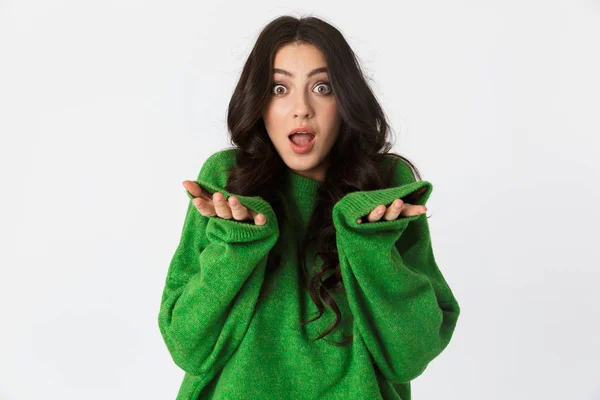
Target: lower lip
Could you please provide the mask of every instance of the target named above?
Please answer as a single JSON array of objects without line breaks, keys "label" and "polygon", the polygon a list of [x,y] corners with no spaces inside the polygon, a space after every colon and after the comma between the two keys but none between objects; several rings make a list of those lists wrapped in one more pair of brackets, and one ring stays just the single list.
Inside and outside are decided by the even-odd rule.
[{"label": "lower lip", "polygon": [[290,146],[293,151],[298,154],[304,154],[310,151],[312,148],[314,144],[316,136],[312,138],[312,139],[309,143],[303,146],[296,145],[290,138],[289,140]]}]

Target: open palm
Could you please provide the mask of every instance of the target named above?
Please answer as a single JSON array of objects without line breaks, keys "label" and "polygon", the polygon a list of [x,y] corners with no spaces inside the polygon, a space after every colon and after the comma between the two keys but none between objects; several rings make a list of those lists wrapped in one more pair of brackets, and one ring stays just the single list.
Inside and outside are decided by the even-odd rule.
[{"label": "open palm", "polygon": [[194,196],[192,202],[199,212],[205,216],[218,216],[225,219],[234,219],[240,221],[253,220],[256,225],[264,225],[266,222],[266,216],[255,212],[242,205],[236,197],[232,196],[226,201],[222,193],[216,192],[211,195],[208,191],[204,189],[195,181],[185,180],[183,184],[187,191]]}]

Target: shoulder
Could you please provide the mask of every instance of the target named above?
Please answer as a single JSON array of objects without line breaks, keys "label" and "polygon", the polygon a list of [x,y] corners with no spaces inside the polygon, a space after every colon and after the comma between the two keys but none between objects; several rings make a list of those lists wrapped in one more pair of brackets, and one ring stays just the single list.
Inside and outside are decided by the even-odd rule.
[{"label": "shoulder", "polygon": [[197,180],[200,181],[209,181],[214,183],[221,187],[226,187],[229,170],[236,166],[236,160],[237,148],[228,148],[223,150],[220,150],[212,154],[206,159],[201,168]]},{"label": "shoulder", "polygon": [[382,162],[383,164],[383,179],[390,179],[390,186],[395,187],[410,183],[416,182],[416,178],[412,168],[408,162],[399,156],[388,153],[383,156]]}]

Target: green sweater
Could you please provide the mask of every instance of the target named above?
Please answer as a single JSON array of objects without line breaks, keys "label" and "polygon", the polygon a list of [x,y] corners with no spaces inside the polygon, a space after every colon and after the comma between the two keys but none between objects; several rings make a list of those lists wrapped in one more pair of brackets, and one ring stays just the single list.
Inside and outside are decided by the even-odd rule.
[{"label": "green sweater", "polygon": [[[352,333],[355,339],[349,347],[339,347],[315,338],[333,323],[336,314],[326,305],[322,318],[301,327],[300,321],[315,317],[317,309],[302,284],[303,274],[296,260],[296,243],[302,239],[321,183],[286,170],[285,201],[286,222],[280,233],[273,208],[259,196],[240,196],[224,191],[228,176],[222,170],[235,164],[235,149],[230,148],[211,154],[202,167],[196,181],[206,190],[236,196],[243,205],[266,216],[268,221],[262,226],[217,216],[205,217],[195,208],[190,199],[179,243],[169,267],[158,315],[158,325],[167,348],[175,364],[186,371],[176,399],[394,399],[411,400],[410,381],[422,374],[429,363],[449,344],[460,312],[457,301],[434,260],[427,218],[425,214],[388,221],[355,222],[381,204],[388,206],[395,200],[425,186],[426,190],[417,204],[425,204],[433,187],[428,181],[417,182],[407,163],[398,163],[392,188],[348,193],[333,206],[332,215],[345,292],[331,293],[342,312],[342,322],[326,339],[340,341]],[[282,256],[280,267],[265,274],[268,253],[272,249]],[[276,286],[264,299],[257,300],[263,283]],[[308,251],[307,265],[311,274],[315,249],[313,241]],[[386,156],[386,162],[392,162],[392,156]]]}]

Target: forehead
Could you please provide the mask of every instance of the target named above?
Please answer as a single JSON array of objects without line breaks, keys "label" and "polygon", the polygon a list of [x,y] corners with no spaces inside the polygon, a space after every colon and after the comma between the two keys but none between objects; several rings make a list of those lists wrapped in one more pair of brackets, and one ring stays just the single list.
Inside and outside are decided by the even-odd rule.
[{"label": "forehead", "polygon": [[287,70],[293,73],[311,70],[317,67],[327,66],[324,54],[315,46],[311,44],[301,43],[302,44],[292,43],[280,48],[275,55],[274,64],[274,68],[279,68]]}]

